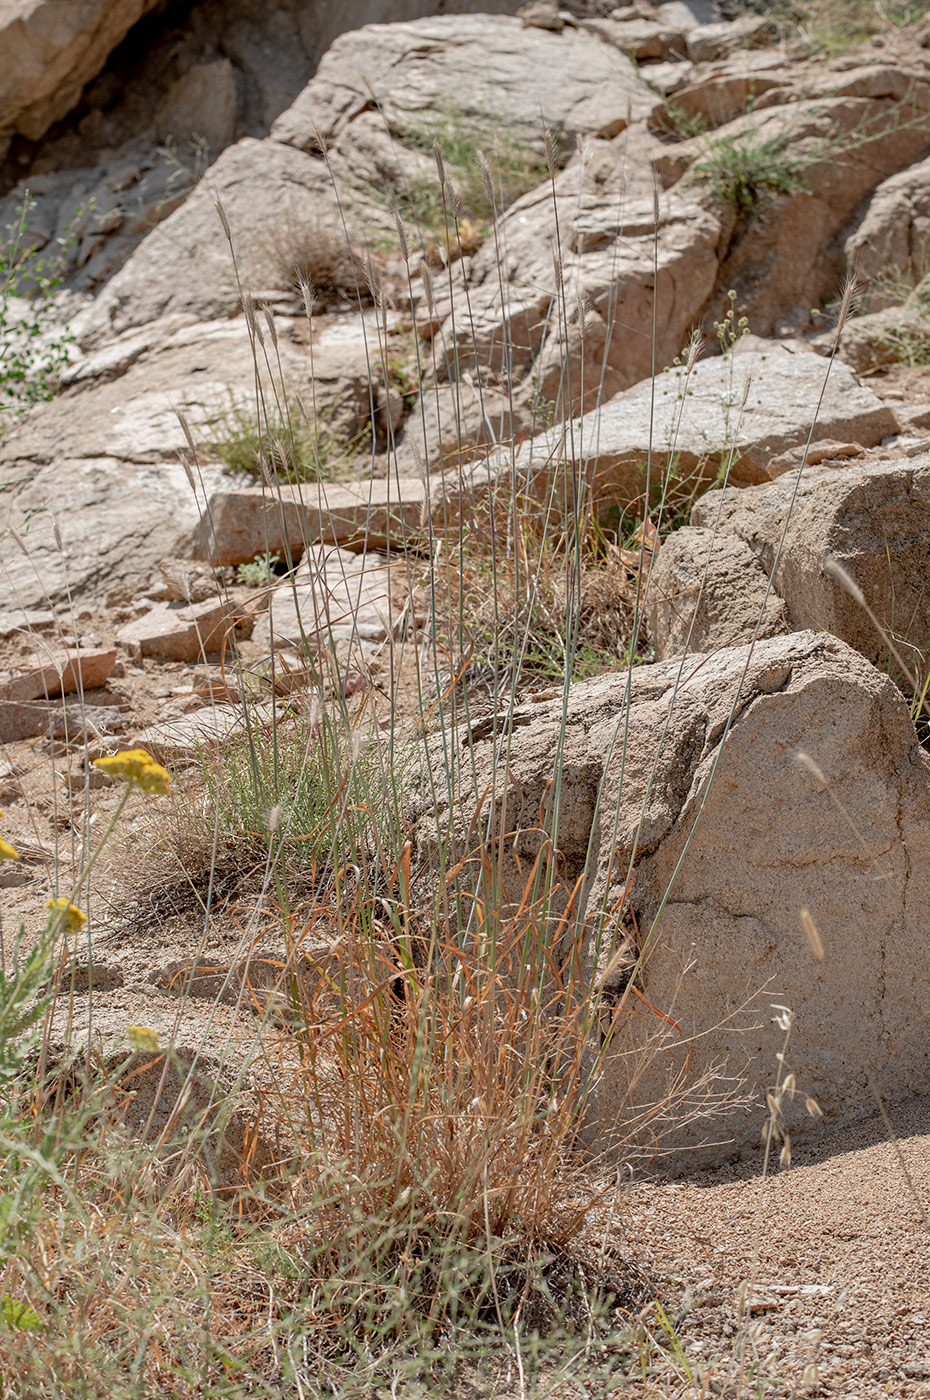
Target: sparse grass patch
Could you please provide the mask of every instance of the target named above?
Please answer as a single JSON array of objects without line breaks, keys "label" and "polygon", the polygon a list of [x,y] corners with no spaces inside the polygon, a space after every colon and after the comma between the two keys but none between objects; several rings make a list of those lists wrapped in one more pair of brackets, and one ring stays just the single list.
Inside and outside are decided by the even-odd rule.
[{"label": "sparse grass patch", "polygon": [[309,423],[296,405],[263,402],[261,410],[230,397],[228,407],[212,420],[207,431],[201,435],[206,450],[217,457],[230,471],[270,481],[296,482],[324,480],[332,477],[339,456],[345,452],[321,426]]},{"label": "sparse grass patch", "polygon": [[812,51],[835,55],[843,54],[867,42],[875,33],[884,33],[905,27],[926,17],[925,0],[890,0],[879,5],[873,0],[730,0],[722,7],[729,16],[741,13],[761,14],[777,21],[782,32],[789,37],[799,37]]},{"label": "sparse grass patch", "polygon": [[724,136],[711,142],[706,156],[695,164],[695,173],[705,181],[716,198],[744,214],[749,214],[765,201],[776,195],[795,193],[808,190],[803,173],[813,162],[813,157],[792,148],[782,135],[766,138],[750,135],[740,137]]},{"label": "sparse grass patch", "polygon": [[578,524],[555,510],[550,499],[542,501],[528,495],[506,505],[507,492],[501,491],[489,511],[479,505],[475,520],[458,548],[450,550],[434,573],[432,594],[435,604],[433,623],[436,640],[453,660],[453,668],[466,666],[469,685],[489,686],[494,692],[507,692],[531,682],[564,682],[566,675],[578,680],[628,664],[633,623],[637,558],[591,520]]},{"label": "sparse grass patch", "polygon": [[546,160],[533,146],[508,133],[457,117],[446,118],[432,125],[408,125],[397,136],[400,145],[434,159],[438,148],[446,175],[454,187],[456,208],[451,208],[436,169],[427,171],[402,182],[399,200],[401,214],[427,238],[444,242],[447,229],[463,241],[463,252],[474,252],[487,230],[485,226],[508,205],[546,179],[549,172]]}]

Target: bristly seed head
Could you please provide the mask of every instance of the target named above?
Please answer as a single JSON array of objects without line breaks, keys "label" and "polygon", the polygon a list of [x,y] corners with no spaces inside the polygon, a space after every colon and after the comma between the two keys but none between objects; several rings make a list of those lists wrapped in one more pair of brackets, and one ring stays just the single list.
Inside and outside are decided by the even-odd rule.
[{"label": "bristly seed head", "polygon": [[865,606],[865,598],[862,591],[848,572],[833,556],[826,558],[823,566],[826,573],[840,584],[860,606]]},{"label": "bristly seed head", "polygon": [[821,937],[809,911],[805,908],[800,911],[800,919],[815,958],[820,962],[825,961],[825,953]]}]

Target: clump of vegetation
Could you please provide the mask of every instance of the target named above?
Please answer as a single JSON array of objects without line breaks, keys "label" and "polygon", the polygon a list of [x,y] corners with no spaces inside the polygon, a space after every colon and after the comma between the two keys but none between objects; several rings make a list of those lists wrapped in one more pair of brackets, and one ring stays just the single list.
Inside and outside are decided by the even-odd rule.
[{"label": "clump of vegetation", "polygon": [[290,212],[274,222],[269,238],[274,280],[279,287],[300,297],[305,286],[311,291],[315,309],[323,311],[371,303],[371,294],[366,277],[364,258],[342,233],[317,221],[303,222]]},{"label": "clump of vegetation", "polygon": [[275,566],[282,562],[279,554],[266,551],[250,561],[239,565],[236,571],[236,582],[250,588],[261,588],[267,586],[273,582],[275,577]]},{"label": "clump of vegetation", "polygon": [[10,416],[14,417],[36,403],[52,398],[57,391],[61,371],[67,363],[73,337],[63,326],[53,295],[62,285],[63,256],[38,257],[29,241],[28,220],[34,203],[27,195],[0,246],[0,434]]},{"label": "clump of vegetation", "polygon": [[905,27],[926,17],[925,0],[887,0],[880,5],[871,0],[725,0],[721,8],[728,18],[743,14],[758,14],[776,22],[784,35],[803,40],[812,52],[840,55],[865,43],[875,34]]},{"label": "clump of vegetation", "polygon": [[748,134],[741,136],[726,136],[718,138],[711,143],[707,153],[694,167],[695,173],[705,181],[716,198],[747,216],[772,196],[808,191],[803,172],[813,163],[814,158],[808,153],[795,149],[783,133],[772,137]]},{"label": "clump of vegetation", "polygon": [[448,551],[439,570],[431,570],[430,587],[435,641],[453,658],[453,670],[467,669],[468,685],[506,694],[528,685],[582,679],[627,665],[635,609],[638,556],[603,528],[592,515],[573,523],[571,515],[554,507],[555,486],[542,499],[526,492],[510,502],[502,490],[493,504],[477,512],[459,547]]},{"label": "clump of vegetation", "polygon": [[465,252],[475,251],[491,219],[523,194],[539,185],[549,175],[547,158],[530,144],[511,134],[457,117],[447,118],[429,126],[407,125],[396,135],[400,145],[436,160],[455,192],[455,209],[450,206],[448,190],[436,170],[429,170],[404,180],[399,191],[399,204],[402,215],[427,238],[444,239],[447,229],[457,228]]},{"label": "clump of vegetation", "polygon": [[203,437],[205,447],[232,472],[241,473],[268,481],[295,482],[325,480],[332,476],[339,457],[363,445],[360,440],[340,447],[333,438],[320,428],[309,423],[296,405],[264,401],[260,411],[231,397],[228,407],[212,421]]},{"label": "clump of vegetation", "polygon": [[663,111],[665,120],[677,138],[681,140],[688,140],[703,135],[707,129],[707,120],[701,113],[689,114],[681,105],[677,104],[670,98],[666,101]]}]

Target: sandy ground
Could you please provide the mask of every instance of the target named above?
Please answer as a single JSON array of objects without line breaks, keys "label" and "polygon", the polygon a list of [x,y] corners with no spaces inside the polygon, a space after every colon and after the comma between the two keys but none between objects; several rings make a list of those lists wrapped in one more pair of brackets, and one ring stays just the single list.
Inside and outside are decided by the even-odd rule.
[{"label": "sandy ground", "polygon": [[[648,1243],[656,1269],[665,1276],[663,1293],[694,1383],[689,1384],[682,1368],[680,1393],[694,1395],[874,1397],[930,1395],[930,1100],[929,1096],[888,1111],[899,1146],[889,1141],[882,1119],[876,1115],[853,1127],[823,1134],[816,1145],[795,1148],[793,1165],[763,1178],[760,1165],[725,1168],[682,1183],[642,1183],[631,1190],[634,1233]],[[748,1309],[740,1316],[741,1297],[748,1296]]]}]

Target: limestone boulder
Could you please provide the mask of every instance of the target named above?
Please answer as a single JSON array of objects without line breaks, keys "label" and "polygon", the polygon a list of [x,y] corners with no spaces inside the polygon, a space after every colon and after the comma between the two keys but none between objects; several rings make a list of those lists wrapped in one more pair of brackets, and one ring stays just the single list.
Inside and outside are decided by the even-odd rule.
[{"label": "limestone boulder", "polygon": [[[296,296],[298,275],[305,274],[321,293],[356,303],[364,280],[360,263],[354,262],[345,237],[337,198],[324,162],[275,141],[247,138],[228,148],[178,210],[151,231],[97,299],[81,331],[86,347],[170,314],[194,321],[233,315],[240,306],[242,290],[254,293],[274,289]],[[364,214],[369,239],[377,228],[393,227],[388,211],[371,199],[356,206],[349,200],[349,213]],[[222,224],[223,214],[227,220],[239,274]]]},{"label": "limestone boulder", "polygon": [[[622,137],[612,152],[613,180],[598,180],[584,162],[565,169],[554,190],[545,185],[518,200],[499,221],[499,234],[483,246],[454,289],[452,303],[438,329],[441,345],[454,347],[458,363],[484,371],[517,373],[529,394],[554,405],[557,417],[632,385],[651,374],[654,361],[667,365],[679,354],[714,288],[725,222],[692,199],[675,193],[660,196],[656,229],[656,205],[649,175],[652,147],[627,157]],[[626,181],[626,194],[612,187],[615,181]],[[503,250],[503,282],[498,267],[498,250]]]},{"label": "limestone boulder", "polygon": [[880,184],[872,195],[856,228],[846,240],[845,247],[851,266],[855,266],[862,277],[871,281],[899,276],[906,281],[924,276],[930,267],[930,158],[894,174]]},{"label": "limestone boulder", "polygon": [[689,373],[685,367],[672,369],[615,397],[593,412],[549,431],[524,448],[518,458],[518,469],[528,482],[549,480],[554,471],[569,465],[591,483],[597,502],[626,505],[641,498],[646,486],[646,465],[652,451],[652,490],[658,494],[671,462],[674,468],[669,489],[674,495],[675,483],[711,481],[729,466],[729,480],[743,484],[762,482],[787,468],[777,458],[809,437],[873,446],[898,430],[894,414],[839,361],[833,363],[828,376],[825,361],[814,353],[789,353],[773,343],[769,348],[699,361]]},{"label": "limestone boulder", "polygon": [[[922,655],[930,632],[930,606],[925,587],[930,551],[930,455],[924,454],[843,467],[808,467],[800,474],[791,471],[770,485],[708,493],[693,509],[691,525],[671,536],[661,550],[650,584],[650,633],[660,658],[682,650],[706,651],[751,638],[769,575],[772,579],[768,608],[770,616],[780,615],[790,630],[814,629],[832,632],[875,664],[887,668],[905,690],[914,684],[890,650],[889,637],[919,680],[923,677]],[[835,560],[860,590],[881,628],[830,567]]]},{"label": "limestone boulder", "polygon": [[[461,784],[441,785],[436,810],[415,812],[415,853],[426,868],[435,857],[438,831],[451,831],[453,847],[467,856],[478,830],[490,829],[495,877],[519,890],[554,804],[554,755],[559,754],[558,874],[567,890],[577,886],[577,916],[587,931],[586,979],[605,994],[598,1046],[602,1058],[588,1126],[593,1145],[623,1156],[650,1156],[663,1148],[704,1148],[707,1160],[756,1150],[786,1038],[773,1005],[794,1013],[786,1060],[800,1092],[784,1109],[791,1133],[819,1130],[805,1111],[805,1096],[817,1099],[828,1128],[873,1111],[867,1075],[888,1103],[927,1089],[930,1076],[923,991],[930,969],[924,914],[930,891],[930,760],[918,744],[905,702],[891,680],[836,638],[804,631],[688,661],[675,660],[573,685],[567,698],[530,700],[497,724],[479,721],[456,736],[455,757]],[[806,909],[820,935],[826,957],[817,961],[801,923]]]},{"label": "limestone boulder", "polygon": [[388,477],[362,482],[329,483],[319,482],[279,486],[273,491],[260,486],[218,490],[211,495],[191,541],[191,555],[197,559],[225,565],[241,564],[268,552],[296,562],[311,545],[324,544],[361,548],[422,549],[430,511],[430,492],[423,478]]},{"label": "limestone boulder", "polygon": [[272,128],[275,139],[303,151],[319,151],[322,145],[350,149],[353,125],[376,104],[386,141],[432,130],[441,136],[445,125],[472,127],[485,135],[504,128],[510,138],[544,151],[544,128],[551,125],[571,148],[579,135],[615,135],[631,121],[646,117],[657,104],[656,95],[638,75],[628,57],[591,34],[568,26],[558,31],[524,26],[516,16],[439,15],[402,24],[370,25],[341,35],[325,55],[312,81]]},{"label": "limestone boulder", "polygon": [[[249,443],[257,441],[255,362],[244,318],[194,323],[177,314],[128,331],[74,361],[66,373],[67,386],[56,399],[36,406],[5,434],[0,445],[0,463],[9,488],[0,499],[0,520],[20,531],[29,556],[17,549],[8,555],[0,589],[0,610],[37,607],[66,597],[69,589],[90,600],[127,587],[132,593],[163,557],[182,554],[208,500],[223,488],[248,487],[249,477],[234,478],[224,465],[224,452],[242,438],[240,460],[248,467]],[[376,412],[374,437],[381,435],[388,396],[370,377],[365,325],[353,323],[356,335],[335,334],[331,319],[321,315],[312,334],[287,318],[276,318],[275,378],[283,374],[295,434],[305,451],[349,466],[357,459],[369,464],[372,403]],[[222,562],[240,563],[281,545],[265,546],[262,524],[253,524],[244,553],[225,551]],[[197,472],[189,474],[178,458],[190,450],[178,412],[183,413],[197,445]],[[275,414],[268,374],[262,371],[273,432],[287,434]],[[413,514],[419,527],[423,496],[422,482]],[[63,547],[55,541],[56,521]]]},{"label": "limestone boulder", "polygon": [[0,80],[0,154],[14,132],[36,141],[74,105],[84,85],[99,72],[110,53],[141,17],[156,6],[156,0],[24,0],[6,0],[0,11],[0,51],[4,55]]},{"label": "limestone boulder", "polygon": [[658,660],[681,653],[712,651],[751,640],[753,636],[770,637],[791,631],[784,602],[770,586],[765,568],[747,543],[740,537],[708,527],[691,526],[674,532],[661,546],[649,575],[647,595],[647,632]]}]

